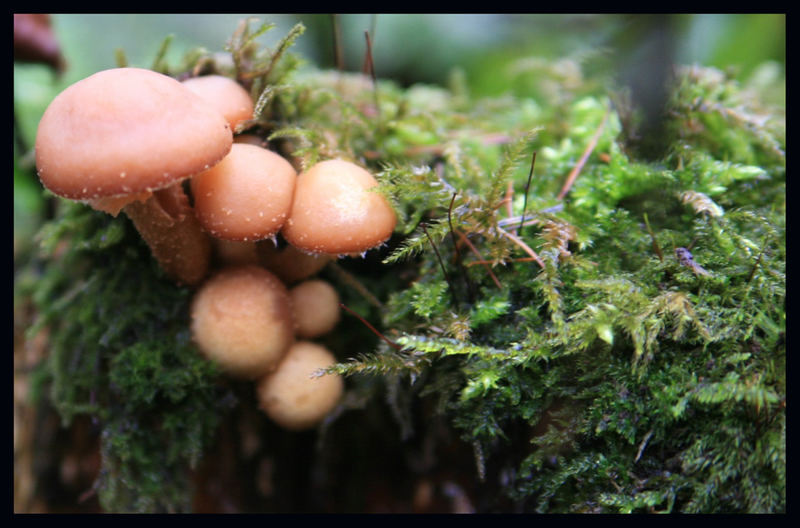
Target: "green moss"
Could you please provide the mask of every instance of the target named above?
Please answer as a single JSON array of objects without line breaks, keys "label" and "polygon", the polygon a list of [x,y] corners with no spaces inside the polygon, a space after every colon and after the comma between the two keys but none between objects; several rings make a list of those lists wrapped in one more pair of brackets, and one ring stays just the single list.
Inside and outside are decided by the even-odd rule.
[{"label": "green moss", "polygon": [[65,425],[81,414],[91,414],[100,426],[103,468],[96,484],[105,507],[113,511],[173,511],[185,509],[189,492],[186,469],[196,464],[209,446],[223,411],[231,406],[214,367],[202,358],[189,342],[188,321],[189,290],[175,286],[161,272],[133,227],[123,216],[115,219],[79,204],[62,202],[58,219],[46,225],[41,234],[42,256],[34,265],[44,270],[28,292],[39,308],[38,319],[29,332],[32,336],[43,327],[49,330],[49,351],[43,383],[49,387],[50,396]]},{"label": "green moss", "polygon": [[[329,157],[351,158],[373,170],[398,215],[397,231],[387,247],[325,271],[340,287],[344,303],[377,326],[391,342],[378,339],[351,317],[327,340],[342,361],[330,369],[348,376],[351,411],[366,401],[388,402],[403,439],[413,435],[412,423],[443,420],[474,453],[482,505],[508,500],[524,512],[785,512],[785,126],[781,109],[761,107],[758,97],[715,70],[696,67],[678,72],[668,115],[674,141],[665,160],[645,163],[626,154],[620,110],[591,78],[580,96],[538,100],[521,96],[471,100],[467,91],[417,85],[404,90],[388,81],[309,68],[285,49],[301,30],[297,29],[273,50],[259,50],[243,26],[228,48],[234,59],[230,75],[249,77],[259,111],[250,129],[268,139],[274,149],[297,156],[304,166]],[[30,292],[52,337],[48,367],[51,395],[66,423],[78,413],[90,413],[102,422],[103,468],[98,484],[105,507],[115,510],[182,510],[190,507],[186,469],[203,456],[222,414],[232,403],[213,368],[199,358],[188,339],[187,303],[192,293],[165,280],[124,218],[112,219],[77,204],[63,204],[57,219],[45,227],[39,279]],[[556,197],[594,136],[598,140],[564,200]],[[680,261],[674,250],[688,247],[693,262]],[[553,86],[570,81],[552,73]],[[533,152],[538,158],[528,186]]]}]

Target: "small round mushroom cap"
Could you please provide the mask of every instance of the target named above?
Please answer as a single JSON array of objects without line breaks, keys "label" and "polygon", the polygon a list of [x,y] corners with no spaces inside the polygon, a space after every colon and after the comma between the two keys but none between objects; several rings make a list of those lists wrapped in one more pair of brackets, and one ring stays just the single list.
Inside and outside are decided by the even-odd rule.
[{"label": "small round mushroom cap", "polygon": [[290,289],[295,322],[295,331],[297,336],[303,338],[313,338],[321,336],[333,330],[340,318],[339,295],[330,283],[318,279],[302,282]]},{"label": "small round mushroom cap", "polygon": [[253,118],[254,104],[248,92],[242,86],[232,79],[221,75],[208,75],[186,79],[183,84],[199,96],[206,100],[222,114],[228,122],[232,131],[236,131],[236,125]]},{"label": "small round mushroom cap", "polygon": [[202,353],[232,375],[243,378],[252,379],[263,375],[275,369],[293,341],[293,319],[288,291],[279,279],[266,270],[255,265],[224,269],[204,283],[196,293],[191,306],[191,325],[192,337]]},{"label": "small round mushroom cap", "polygon": [[224,117],[201,98],[177,81],[163,74],[139,68],[117,68],[99,72],[68,87],[53,100],[44,113],[38,127],[35,148],[37,170],[43,185],[57,195],[76,200],[88,200],[157,190],[166,187],[214,165],[228,153],[232,144],[232,132]]},{"label": "small round mushroom cap", "polygon": [[280,230],[289,214],[297,176],[290,163],[274,152],[253,145],[235,143],[230,152],[219,164],[195,176],[191,182],[195,213],[203,228],[215,237],[238,241],[254,241],[270,237]]},{"label": "small round mushroom cap", "polygon": [[292,284],[312,276],[320,271],[330,262],[337,257],[320,253],[309,253],[288,244],[281,248],[277,247],[271,240],[264,240],[256,243],[256,250],[261,264],[276,275],[286,284]]},{"label": "small round mushroom cap", "polygon": [[257,394],[261,409],[274,421],[284,428],[296,431],[310,428],[321,421],[338,403],[343,393],[344,384],[340,376],[335,374],[325,374],[321,376],[314,376],[315,372],[335,364],[336,360],[332,353],[323,346],[305,341],[299,341],[292,345],[275,372],[261,379],[257,385]]},{"label": "small round mushroom cap", "polygon": [[289,243],[305,251],[338,254],[360,253],[377,246],[389,238],[396,224],[395,213],[385,198],[373,189],[379,184],[369,172],[353,163],[341,160],[328,160],[316,164],[298,176],[291,213],[282,231],[283,235]]}]

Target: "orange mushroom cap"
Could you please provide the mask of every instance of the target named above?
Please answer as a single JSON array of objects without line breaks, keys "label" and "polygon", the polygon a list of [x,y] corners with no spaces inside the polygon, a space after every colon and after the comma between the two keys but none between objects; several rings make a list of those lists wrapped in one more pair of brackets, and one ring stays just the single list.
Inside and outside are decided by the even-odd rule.
[{"label": "orange mushroom cap", "polygon": [[323,280],[316,279],[301,282],[289,290],[294,312],[295,328],[296,335],[303,338],[313,338],[321,336],[333,330],[340,318],[339,295],[331,284]]},{"label": "orange mushroom cap", "polygon": [[194,177],[191,182],[195,212],[203,228],[215,237],[238,241],[253,241],[270,237],[280,230],[289,214],[296,181],[296,173],[291,164],[279,155],[266,149],[248,144],[237,143],[232,146],[230,153],[219,163],[210,169]]},{"label": "orange mushroom cap", "polygon": [[221,112],[228,122],[232,130],[236,132],[236,126],[245,121],[253,118],[254,104],[250,95],[242,86],[232,79],[221,75],[206,75],[208,76],[194,77],[183,81],[184,85]]},{"label": "orange mushroom cap", "polygon": [[396,224],[395,213],[385,198],[373,189],[379,184],[369,172],[353,163],[341,160],[328,160],[316,164],[298,176],[291,213],[282,231],[283,235],[289,243],[305,251],[338,254],[360,253],[377,246],[389,238]]},{"label": "orange mushroom cap", "polygon": [[328,374],[317,377],[313,376],[316,371],[329,367],[336,363],[334,355],[323,346],[305,341],[300,341],[292,345],[274,373],[263,377],[257,384],[257,393],[261,409],[274,421],[288,430],[301,430],[310,428],[321,421],[338,403],[344,391],[344,384],[340,375]]},{"label": "orange mushroom cap", "polygon": [[246,378],[255,378],[273,370],[280,361],[293,341],[293,316],[288,292],[280,280],[265,269],[255,266],[225,268],[209,279],[198,289],[192,302],[191,315],[191,325],[192,337],[202,353],[234,376]]},{"label": "orange mushroom cap", "polygon": [[43,185],[56,194],[70,199],[87,200],[152,191],[166,187],[214,165],[228,153],[232,144],[231,128],[219,112],[179,82],[163,74],[139,68],[118,68],[99,72],[68,87],[53,100],[44,113],[38,127],[35,149],[37,171]]}]

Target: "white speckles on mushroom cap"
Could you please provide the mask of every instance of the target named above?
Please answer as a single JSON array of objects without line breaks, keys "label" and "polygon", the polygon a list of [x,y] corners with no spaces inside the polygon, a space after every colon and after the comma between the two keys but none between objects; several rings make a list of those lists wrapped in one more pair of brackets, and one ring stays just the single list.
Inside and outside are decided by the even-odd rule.
[{"label": "white speckles on mushroom cap", "polygon": [[279,231],[289,215],[297,176],[291,164],[279,155],[266,149],[252,145],[236,143],[232,147],[230,153],[217,165],[193,178],[191,184],[194,201],[195,213],[203,228],[215,237],[238,241],[255,241],[270,237]]},{"label": "white speckles on mushroom cap", "polygon": [[224,269],[204,283],[196,293],[192,303],[191,326],[192,336],[202,353],[230,373],[240,377],[252,379],[274,370],[293,341],[293,318],[288,291],[278,278],[257,265]]},{"label": "white speckles on mushroom cap", "polygon": [[35,148],[37,169],[43,185],[56,194],[71,199],[86,200],[161,189],[214,165],[226,155],[232,145],[232,132],[224,117],[215,109],[176,80],[157,72],[135,68],[118,68],[99,72],[72,85],[59,94],[47,108],[39,124]]},{"label": "white speckles on mushroom cap", "polygon": [[276,371],[260,380],[257,386],[257,392],[260,406],[271,419],[288,430],[301,430],[309,428],[321,421],[338,404],[344,389],[344,383],[339,375],[327,374],[317,377],[312,377],[316,370],[327,368],[337,362],[332,353],[321,345],[305,341],[299,341],[292,345]]},{"label": "white speckles on mushroom cap", "polygon": [[391,207],[381,194],[370,189],[378,185],[374,177],[366,170],[352,163],[341,160],[329,160],[318,163],[298,176],[294,199],[290,215],[282,231],[285,238],[293,245],[307,251],[335,254],[356,253],[373,248],[388,239],[396,224],[396,217]]}]

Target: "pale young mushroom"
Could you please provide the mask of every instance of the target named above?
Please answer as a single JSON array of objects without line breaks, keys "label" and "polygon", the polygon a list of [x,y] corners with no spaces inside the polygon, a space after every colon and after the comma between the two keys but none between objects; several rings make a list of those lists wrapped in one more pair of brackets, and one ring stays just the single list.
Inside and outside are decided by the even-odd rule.
[{"label": "pale young mushroom", "polygon": [[193,340],[203,354],[233,376],[249,379],[257,378],[275,369],[294,340],[292,311],[288,292],[279,279],[265,269],[255,266],[225,268],[206,281],[195,294],[191,308],[191,331]]},{"label": "pale young mushroom", "polygon": [[272,237],[280,230],[289,214],[297,176],[291,164],[279,155],[269,150],[249,144],[235,143],[230,152],[220,163],[194,177],[191,182],[195,213],[203,228],[214,237],[237,241],[253,241]]},{"label": "pale young mushroom", "polygon": [[344,390],[343,379],[337,374],[328,374],[318,375],[318,371],[336,364],[335,356],[323,346],[306,341],[298,341],[292,345],[276,371],[259,380],[257,384],[257,392],[260,408],[275,422],[286,429],[294,431],[308,429],[319,423],[339,402]]},{"label": "pale young mushroom", "polygon": [[210,242],[197,223],[180,185],[181,181],[218,163],[230,150],[232,143],[231,129],[221,114],[179,82],[163,74],[138,68],[117,68],[99,72],[73,84],[56,96],[45,111],[38,127],[35,149],[37,171],[43,185],[58,196],[87,203],[97,209],[116,215],[122,209],[128,215],[166,272],[181,282],[195,285],[207,272],[210,253]]},{"label": "pale young mushroom", "polygon": [[206,75],[208,76],[195,77],[184,80],[183,84],[218,110],[227,119],[232,131],[236,131],[238,125],[253,118],[254,104],[247,90],[231,78],[219,75]]},{"label": "pale young mushroom", "polygon": [[256,250],[260,263],[279,277],[284,283],[291,284],[310,277],[322,270],[328,263],[335,259],[335,256],[320,253],[314,254],[308,253],[288,244],[281,248],[268,239],[256,243]]},{"label": "pale young mushroom", "polygon": [[316,164],[298,176],[290,215],[281,233],[290,244],[309,252],[341,255],[345,254],[362,253],[381,244],[390,237],[396,224],[396,216],[388,201],[375,188],[379,184],[368,171],[353,163],[341,160],[328,160]]},{"label": "pale young mushroom", "polygon": [[301,282],[289,290],[294,314],[296,336],[303,338],[315,338],[329,333],[336,325],[340,318],[339,295],[330,283],[317,279]]}]

